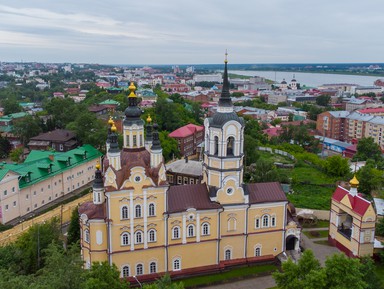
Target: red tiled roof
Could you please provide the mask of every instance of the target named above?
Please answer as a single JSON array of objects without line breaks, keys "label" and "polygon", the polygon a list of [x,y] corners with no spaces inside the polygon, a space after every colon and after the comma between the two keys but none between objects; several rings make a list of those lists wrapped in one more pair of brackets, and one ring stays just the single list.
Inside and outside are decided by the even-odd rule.
[{"label": "red tiled roof", "polygon": [[173,213],[186,211],[187,209],[194,208],[198,210],[216,209],[221,208],[221,205],[215,202],[213,202],[209,199],[209,195],[207,187],[205,184],[194,184],[190,185],[170,186],[168,193],[168,213]]},{"label": "red tiled roof", "polygon": [[332,199],[333,199],[339,202],[344,198],[344,196],[348,194],[348,197],[350,202],[352,206],[352,210],[356,213],[361,216],[363,216],[369,207],[370,206],[370,202],[359,195],[355,196],[352,196],[349,192],[349,191],[339,186],[335,191],[332,197]]},{"label": "red tiled roof", "polygon": [[372,113],[384,113],[384,108],[382,107],[378,107],[380,108],[367,108],[359,110],[358,111],[358,112],[367,114]]},{"label": "red tiled roof", "polygon": [[96,205],[92,203],[94,202],[88,202],[81,204],[78,210],[80,216],[83,214],[87,215],[88,219],[103,219],[106,217],[105,206],[104,204]]},{"label": "red tiled roof", "polygon": [[204,129],[204,128],[205,127],[192,124],[188,124],[174,131],[169,134],[169,137],[177,138],[181,138],[192,135],[196,132],[201,131]]},{"label": "red tiled roof", "polygon": [[281,127],[273,127],[263,130],[264,133],[272,137],[273,136],[279,136],[280,134],[283,130]]},{"label": "red tiled roof", "polygon": [[252,204],[259,203],[272,202],[283,201],[287,201],[287,200],[286,196],[279,182],[270,182],[268,183],[257,183],[249,184],[245,185],[245,188],[249,195],[249,202]]}]

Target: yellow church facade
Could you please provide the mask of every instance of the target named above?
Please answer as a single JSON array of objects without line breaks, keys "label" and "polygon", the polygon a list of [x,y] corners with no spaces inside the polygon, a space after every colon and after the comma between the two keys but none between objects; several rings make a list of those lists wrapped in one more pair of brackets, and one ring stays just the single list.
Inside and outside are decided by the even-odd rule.
[{"label": "yellow church facade", "polygon": [[121,273],[121,278],[139,278],[145,280],[156,278],[160,273],[168,272],[172,275],[185,275],[215,271],[229,266],[259,262],[272,261],[280,254],[287,250],[295,250],[299,249],[300,229],[290,213],[286,197],[279,183],[267,183],[247,184],[243,183],[244,135],[244,120],[234,112],[229,93],[227,62],[225,64],[223,90],[219,101],[218,110],[212,117],[205,120],[205,145],[203,163],[203,180],[201,184],[171,186],[167,183],[160,142],[156,124],[152,125],[150,117],[145,123],[140,119],[141,111],[137,104],[134,85],[130,85],[129,105],[125,112],[126,116],[123,123],[124,145],[122,149],[118,148],[116,130],[113,121],[110,122],[107,144],[107,153],[102,166],[97,166],[93,188],[93,201],[79,207],[81,231],[81,250],[86,269],[90,268],[93,262],[107,261],[117,266]]}]

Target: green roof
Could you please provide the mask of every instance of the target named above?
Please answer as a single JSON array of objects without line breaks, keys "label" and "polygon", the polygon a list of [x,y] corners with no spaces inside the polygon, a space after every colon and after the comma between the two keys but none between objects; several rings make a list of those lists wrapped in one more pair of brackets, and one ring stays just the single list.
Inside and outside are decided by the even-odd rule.
[{"label": "green roof", "polygon": [[28,107],[32,107],[36,104],[32,102],[20,102],[19,105],[23,107],[23,108]]},{"label": "green roof", "polygon": [[2,117],[2,119],[12,119],[21,118],[26,116],[29,115],[28,113],[24,112],[19,112],[17,113],[9,114]]},{"label": "green roof", "polygon": [[[32,150],[23,164],[3,164],[0,168],[0,179],[10,170],[22,176],[19,181],[19,187],[23,188],[47,179],[54,175],[56,175],[91,160],[98,158],[102,155],[99,151],[90,145],[84,145],[73,150],[65,152],[41,151]],[[28,175],[30,175],[30,179],[28,182]],[[69,164],[66,160],[70,160]]]},{"label": "green roof", "polygon": [[99,104],[106,105],[117,105],[121,104],[117,101],[110,99],[108,99],[104,101],[99,103]]}]

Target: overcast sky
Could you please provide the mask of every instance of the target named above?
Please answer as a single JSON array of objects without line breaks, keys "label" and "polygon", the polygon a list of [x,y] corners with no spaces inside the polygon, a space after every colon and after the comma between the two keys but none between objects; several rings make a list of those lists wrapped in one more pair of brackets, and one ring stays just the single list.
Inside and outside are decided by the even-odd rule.
[{"label": "overcast sky", "polygon": [[324,0],[320,1],[306,0],[231,0],[103,0],[1,0],[0,5],[0,61],[76,62],[110,64],[189,64],[222,63],[225,49],[228,49],[230,63],[277,63],[384,62],[384,0]]}]

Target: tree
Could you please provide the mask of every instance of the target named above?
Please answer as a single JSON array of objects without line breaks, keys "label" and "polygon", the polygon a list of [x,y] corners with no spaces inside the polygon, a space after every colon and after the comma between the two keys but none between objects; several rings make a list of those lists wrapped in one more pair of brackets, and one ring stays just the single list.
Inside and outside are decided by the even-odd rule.
[{"label": "tree", "polygon": [[342,254],[335,254],[327,258],[324,267],[321,267],[319,262],[314,256],[311,250],[305,250],[302,256],[299,260],[297,264],[293,263],[290,259],[286,262],[282,264],[282,272],[276,272],[272,274],[279,288],[284,289],[297,289],[306,288],[310,289],[314,288],[319,289],[333,289],[352,288],[357,289],[370,288],[368,282],[363,281],[369,277],[362,271],[367,270],[371,275],[372,271],[370,267],[372,264],[367,263],[366,265],[361,264],[359,259],[349,258]]},{"label": "tree", "polygon": [[376,235],[380,236],[384,236],[384,218],[380,218],[376,224]]},{"label": "tree", "polygon": [[10,157],[13,162],[19,162],[20,160],[20,158],[23,153],[23,147],[19,147],[14,149],[10,151]]},{"label": "tree", "polygon": [[373,138],[371,137],[367,137],[369,138],[364,138],[360,139],[357,145],[357,153],[354,155],[353,160],[356,161],[365,161],[369,159],[371,159],[377,162],[382,161],[380,146],[376,143],[375,143]]},{"label": "tree", "polygon": [[259,159],[256,163],[252,164],[248,167],[246,169],[245,174],[245,178],[251,182],[257,182],[255,183],[266,182],[270,182],[279,181],[280,179],[279,173],[276,167],[271,160]]},{"label": "tree", "polygon": [[376,272],[376,267],[371,257],[366,256],[361,259],[361,266],[362,264],[360,271],[363,275],[363,280],[367,285],[366,289],[373,289],[382,288],[382,286]]},{"label": "tree", "polygon": [[6,158],[9,154],[12,148],[12,146],[10,142],[5,138],[1,136],[0,137],[0,158]]},{"label": "tree", "polygon": [[81,288],[88,289],[127,289],[129,282],[123,279],[120,279],[120,273],[114,263],[111,267],[106,261],[101,263],[97,262],[93,262],[91,269],[87,272],[86,276],[86,280]]},{"label": "tree", "polygon": [[172,281],[169,275],[170,274],[166,274],[159,279],[157,279],[155,283],[150,284],[146,284],[142,287],[145,289],[184,289],[184,286],[182,282],[175,283],[174,281],[172,284]]},{"label": "tree", "polygon": [[22,119],[17,121],[13,126],[13,133],[20,138],[21,143],[25,146],[26,145],[27,145],[30,139],[31,138],[38,135],[42,130],[40,126],[40,121],[38,117],[28,116],[27,116]]},{"label": "tree", "polygon": [[333,155],[335,156],[328,157],[325,162],[324,168],[326,172],[329,176],[333,176],[342,177],[350,173],[350,169],[349,167],[348,160],[338,155]]},{"label": "tree", "polygon": [[282,272],[274,272],[272,275],[276,282],[278,288],[285,289],[320,288],[325,288],[326,282],[326,277],[325,273],[321,268],[319,261],[315,258],[311,250],[305,250],[302,256],[296,264],[290,259],[282,264]]},{"label": "tree", "polygon": [[332,98],[328,95],[321,95],[316,98],[316,104],[322,106],[326,106],[324,107],[328,106],[331,99]]},{"label": "tree", "polygon": [[4,109],[4,115],[6,115],[19,112],[22,111],[21,107],[17,101],[15,100],[17,99],[10,98],[12,99],[7,99],[2,101],[2,105]]},{"label": "tree", "polygon": [[167,162],[175,158],[177,158],[176,159],[180,157],[180,152],[178,149],[178,145],[176,140],[175,139],[168,136],[168,132],[164,131],[159,132],[159,137],[161,145],[163,151],[163,155],[165,159],[165,162]]},{"label": "tree", "polygon": [[357,177],[359,181],[359,189],[358,187],[359,192],[366,194],[370,194],[371,192],[376,190],[380,188],[384,184],[383,175],[383,171],[379,170],[375,168],[373,163],[369,162],[367,162],[365,166],[361,167],[359,171],[357,173]]},{"label": "tree", "polygon": [[349,258],[345,256],[346,255],[341,253],[339,254],[335,254],[327,258],[324,269],[326,274],[327,286],[326,288],[332,289],[347,288],[362,289],[366,288],[367,284],[363,280],[362,266],[359,259]]},{"label": "tree", "polygon": [[67,245],[69,245],[76,244],[80,239],[80,229],[79,218],[78,207],[76,207],[73,211],[71,216],[71,220],[68,228],[67,241]]},{"label": "tree", "polygon": [[259,155],[257,150],[258,142],[253,137],[249,135],[245,135],[244,138],[244,145],[245,165],[248,166],[249,166],[254,163],[259,159],[260,155]]}]

